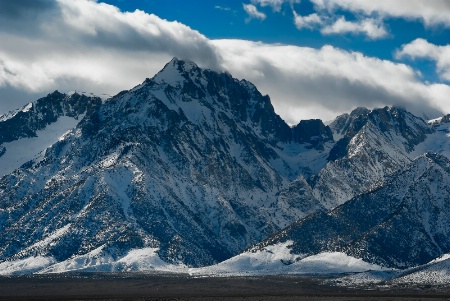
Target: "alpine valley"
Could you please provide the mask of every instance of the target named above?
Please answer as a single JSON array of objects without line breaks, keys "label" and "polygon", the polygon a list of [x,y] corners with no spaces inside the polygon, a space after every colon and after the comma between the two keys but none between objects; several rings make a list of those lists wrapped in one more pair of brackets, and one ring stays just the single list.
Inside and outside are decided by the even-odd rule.
[{"label": "alpine valley", "polygon": [[418,281],[432,272],[439,284],[449,278],[450,226],[450,115],[428,121],[396,106],[373,109],[359,108],[338,117],[327,125],[320,120],[303,120],[295,126],[289,126],[276,114],[268,96],[264,96],[248,81],[235,79],[229,74],[199,68],[195,63],[174,58],[157,74],[140,85],[106,100],[88,94],[73,92],[65,94],[56,91],[18,110],[0,117],[0,274],[54,273],[72,271],[165,271],[212,275],[319,274],[354,273],[380,275],[379,281]]}]

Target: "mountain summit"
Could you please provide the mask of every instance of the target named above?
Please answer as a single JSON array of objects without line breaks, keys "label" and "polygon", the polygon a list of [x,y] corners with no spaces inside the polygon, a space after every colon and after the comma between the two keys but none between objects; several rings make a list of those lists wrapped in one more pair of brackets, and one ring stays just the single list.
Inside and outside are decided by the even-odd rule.
[{"label": "mountain summit", "polygon": [[[192,62],[173,59],[156,75],[131,90],[122,92],[86,114],[76,127],[45,151],[44,155],[1,179],[0,186],[1,210],[0,258],[19,259],[37,255],[54,258],[58,263],[79,255],[95,252],[114,258],[124,255],[132,249],[157,248],[159,256],[169,262],[196,266],[211,264],[228,258],[305,215],[321,208],[320,204],[312,199],[307,207],[297,202],[286,204],[286,197],[277,201],[277,193],[304,170],[310,170],[310,166],[298,164],[301,153],[309,153],[332,140],[328,129],[316,120],[312,126],[314,134],[320,136],[320,131],[327,129],[325,137],[318,140],[289,127],[274,111],[268,96],[264,96],[249,82],[232,78],[229,74],[201,69]],[[326,152],[316,155],[325,163]],[[308,190],[308,183],[300,181],[297,186],[302,185]]]},{"label": "mountain summit", "polygon": [[[313,255],[320,252],[344,252],[335,258],[359,257],[372,263],[403,268],[422,263],[449,251],[447,223],[448,175],[448,117],[428,123],[401,108],[389,107],[370,110],[363,107],[338,117],[328,127],[320,120],[304,120],[291,128],[276,114],[268,96],[262,95],[250,81],[234,79],[230,74],[199,68],[195,63],[174,58],[154,77],[103,102],[98,98],[56,92],[10,115],[0,118],[0,127],[6,129],[0,142],[0,164],[14,146],[24,145],[31,139],[39,139],[40,150],[28,154],[25,161],[11,166],[0,180],[0,265],[17,262],[18,270],[29,262],[40,265],[39,271],[94,270],[136,270],[168,265],[199,267],[221,262],[263,241],[265,246],[276,242],[299,253]],[[399,247],[385,249],[400,238],[407,238]],[[65,125],[62,132],[55,132],[51,125]],[[144,266],[135,258],[148,258]],[[415,248],[413,254],[404,248]]]}]

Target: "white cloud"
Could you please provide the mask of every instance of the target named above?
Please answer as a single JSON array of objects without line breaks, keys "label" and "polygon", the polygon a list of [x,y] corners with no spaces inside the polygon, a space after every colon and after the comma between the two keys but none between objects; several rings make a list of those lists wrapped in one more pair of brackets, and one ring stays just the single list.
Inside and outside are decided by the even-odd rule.
[{"label": "white cloud", "polygon": [[229,11],[232,9],[228,7],[224,7],[222,6],[216,5],[215,8],[220,10]]},{"label": "white cloud", "polygon": [[[0,86],[9,91],[16,90],[24,90],[30,93],[39,93],[56,89],[67,90],[88,90],[92,92],[113,94],[137,84],[161,69],[167,61],[174,56],[191,59],[204,66],[218,67],[218,59],[215,49],[203,35],[178,22],[170,22],[140,11],[122,13],[114,6],[87,0],[57,0],[51,5],[43,6],[41,13],[45,17],[30,18],[28,6],[22,7],[18,5],[13,7],[17,16],[14,22],[0,13],[0,39],[2,43],[0,50]],[[0,102],[0,109],[8,108],[7,101],[14,102],[13,95],[9,92],[9,98]],[[38,0],[47,4],[50,0]]]},{"label": "white cloud", "polygon": [[300,0],[252,0],[250,1],[254,4],[260,5],[258,6],[265,7],[269,6],[271,7],[273,11],[278,12],[282,11],[281,10],[282,5],[285,3],[290,3],[291,6],[296,3],[300,3]]},{"label": "white cloud", "polygon": [[396,52],[396,57],[400,59],[400,58],[409,57],[413,59],[420,58],[429,59],[435,61],[437,67],[437,71],[442,78],[450,82],[450,45],[443,46],[439,46],[431,43],[423,39],[420,38],[402,46],[401,50]]},{"label": "white cloud", "polygon": [[[124,89],[129,89],[159,71],[173,56],[194,61],[203,67],[226,70],[236,77],[250,80],[264,93],[269,94],[278,113],[290,123],[295,123],[302,119],[319,118],[330,119],[357,106],[403,105],[417,112],[431,112],[435,107],[450,112],[447,96],[450,92],[450,87],[444,84],[426,85],[417,78],[414,70],[406,65],[365,56],[360,53],[348,52],[329,46],[318,49],[302,47],[275,45],[238,40],[210,40],[201,34],[178,22],[169,22],[153,15],[138,11],[132,13],[122,12],[112,6],[87,0],[57,0],[57,6],[44,6],[48,11],[30,19],[28,14],[17,14],[17,23],[7,22],[0,12],[0,39],[2,43],[0,50],[0,113],[7,108],[17,108],[29,101],[37,99],[31,97],[48,93],[56,89],[63,91],[77,90],[98,93],[114,94]],[[18,97],[22,103],[7,102]]]},{"label": "white cloud", "polygon": [[249,4],[243,4],[243,7],[249,16],[249,19],[246,20],[248,21],[251,19],[255,19],[264,20],[266,19],[266,15],[258,10],[255,5]]},{"label": "white cloud", "polygon": [[357,22],[353,22],[347,21],[343,16],[338,19],[332,24],[324,27],[320,31],[324,34],[340,34],[344,33],[361,34],[365,34],[368,38],[373,39],[379,39],[387,36],[388,34],[385,28],[383,23],[379,20],[374,19],[370,18],[364,19]]},{"label": "white cloud", "polygon": [[357,13],[362,13],[366,15],[370,15],[377,14],[383,17],[395,17],[420,20],[426,25],[433,25],[442,24],[446,26],[450,26],[450,1],[446,0],[378,0],[374,1],[362,0],[310,0],[320,9],[326,9],[332,11],[336,9],[342,9]]},{"label": "white cloud", "polygon": [[320,16],[316,13],[315,13],[305,16],[298,15],[295,10],[293,10],[294,18],[294,23],[296,27],[300,30],[304,28],[313,29],[315,26],[322,25],[323,21]]},{"label": "white cloud", "polygon": [[317,12],[306,16],[298,15],[295,10],[293,10],[294,20],[294,24],[298,30],[306,29],[320,29],[320,32],[325,35],[338,34],[352,34],[357,35],[362,34],[373,40],[383,38],[388,36],[388,33],[382,20],[373,18],[361,18],[356,21],[347,21],[344,16],[335,16],[334,13],[318,9]]},{"label": "white cloud", "polygon": [[446,103],[445,94],[441,94],[436,91],[445,91],[450,92],[450,87],[446,85],[427,85],[419,81],[414,70],[406,65],[366,56],[357,52],[348,52],[329,46],[318,49],[303,47],[274,45],[240,40],[217,40],[212,42],[217,46],[223,59],[223,66],[232,74],[240,78],[245,78],[255,83],[262,92],[270,95],[277,112],[290,123],[296,123],[300,119],[320,118],[331,119],[341,112],[348,112],[357,106],[376,107],[388,105],[395,105],[404,106],[418,114],[425,113],[431,115],[436,113],[436,109],[440,109],[450,112],[450,104]]}]

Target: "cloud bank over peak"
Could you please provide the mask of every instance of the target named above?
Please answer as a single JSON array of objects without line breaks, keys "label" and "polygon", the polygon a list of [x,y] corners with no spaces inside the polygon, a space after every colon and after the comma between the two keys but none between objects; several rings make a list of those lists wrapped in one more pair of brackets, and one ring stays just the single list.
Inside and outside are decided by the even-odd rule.
[{"label": "cloud bank over peak", "polygon": [[445,85],[426,85],[418,79],[415,71],[407,65],[365,56],[358,52],[349,52],[330,46],[325,46],[319,49],[304,47],[273,45],[256,42],[237,40],[217,40],[211,42],[217,46],[223,59],[223,66],[236,76],[246,78],[256,84],[261,91],[270,95],[279,114],[292,124],[298,122],[299,116],[302,120],[317,117],[325,119],[331,119],[336,116],[336,112],[347,112],[358,106],[363,106],[371,108],[389,105],[403,106],[420,115],[426,114],[430,116],[436,114],[438,110],[449,110],[450,106],[445,104],[445,97],[439,93],[445,91],[450,92],[450,87]]},{"label": "cloud bank over peak", "polygon": [[40,14],[30,19],[28,11],[31,9],[27,1],[11,1],[17,5],[10,5],[8,9],[14,11],[16,15],[14,22],[9,22],[9,18],[0,13],[0,36],[2,43],[0,50],[0,85],[11,98],[0,101],[0,111],[16,108],[12,96],[14,91],[25,91],[36,93],[57,89],[64,90],[87,90],[92,92],[113,94],[137,84],[163,67],[165,63],[173,57],[188,58],[205,67],[218,69],[220,57],[205,36],[183,24],[164,20],[154,15],[137,10],[133,12],[122,12],[114,6],[89,0],[32,0],[34,7],[40,7]]},{"label": "cloud bank over peak", "polygon": [[[19,107],[41,95],[57,89],[64,92],[74,90],[113,95],[140,83],[147,77],[151,77],[157,72],[173,57],[192,60],[202,67],[229,72],[234,76],[255,83],[259,90],[270,96],[277,111],[288,123],[295,124],[300,120],[313,118],[332,119],[338,114],[352,110],[356,106],[376,107],[388,105],[404,106],[419,114],[425,113],[431,116],[439,109],[450,113],[450,106],[444,96],[450,94],[450,86],[443,84],[425,84],[417,76],[416,72],[407,65],[366,56],[358,52],[345,51],[331,46],[316,48],[302,47],[238,40],[212,40],[181,23],[168,21],[142,11],[123,12],[113,6],[88,0],[35,0],[35,5],[40,4],[41,13],[29,20],[26,5],[7,8],[15,11],[17,22],[8,22],[8,18],[0,13],[0,37],[2,44],[0,51],[0,114]],[[413,56],[408,47],[404,47],[402,55]],[[315,17],[310,17],[305,24],[319,22]],[[446,59],[444,55],[432,57],[437,61]],[[266,1],[274,4],[289,1]]]}]

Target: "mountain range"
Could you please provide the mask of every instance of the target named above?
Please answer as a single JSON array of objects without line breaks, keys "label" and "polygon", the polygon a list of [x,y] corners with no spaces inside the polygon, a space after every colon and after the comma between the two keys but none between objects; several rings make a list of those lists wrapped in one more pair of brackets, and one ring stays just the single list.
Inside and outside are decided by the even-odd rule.
[{"label": "mountain range", "polygon": [[61,272],[71,270],[142,270],[163,269],[202,272],[264,271],[268,273],[311,273],[315,271],[350,271],[408,269],[424,266],[450,252],[450,144],[450,114],[428,122],[400,107],[357,108],[348,114],[343,114],[327,125],[317,119],[303,121],[291,127],[276,114],[269,97],[262,95],[251,82],[234,78],[229,74],[200,68],[195,63],[174,58],[154,77],[131,89],[104,100],[89,94],[73,92],[66,94],[56,91],[18,110],[0,117],[0,273]]}]

